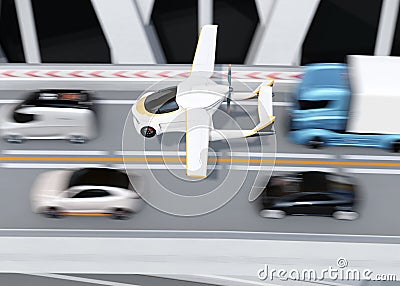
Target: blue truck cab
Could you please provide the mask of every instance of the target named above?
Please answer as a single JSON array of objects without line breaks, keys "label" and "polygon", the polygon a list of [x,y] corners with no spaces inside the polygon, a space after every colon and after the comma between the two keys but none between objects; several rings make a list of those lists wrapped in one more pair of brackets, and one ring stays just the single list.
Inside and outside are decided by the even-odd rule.
[{"label": "blue truck cab", "polygon": [[294,97],[291,113],[291,129],[294,130],[312,128],[321,128],[322,125],[326,129],[337,131],[341,131],[345,130],[346,125],[350,99],[350,90],[347,72],[347,66],[343,64],[313,64],[307,66],[302,80]]},{"label": "blue truck cab", "polygon": [[351,146],[374,147],[390,149],[396,152],[400,151],[400,134],[368,134],[352,133],[346,132],[346,127],[348,123],[349,113],[351,101],[351,91],[348,73],[348,68],[346,64],[324,63],[322,64],[313,64],[306,66],[304,75],[293,98],[293,104],[290,111],[290,127],[289,138],[295,143],[307,145],[313,148],[318,148],[325,145],[336,146]]}]

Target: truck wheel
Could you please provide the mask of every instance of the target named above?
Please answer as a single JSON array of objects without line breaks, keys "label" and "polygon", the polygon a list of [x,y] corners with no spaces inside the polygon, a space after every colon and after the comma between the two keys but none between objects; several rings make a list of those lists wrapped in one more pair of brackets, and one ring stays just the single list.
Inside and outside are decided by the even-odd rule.
[{"label": "truck wheel", "polygon": [[400,151],[400,140],[396,140],[398,141],[394,141],[392,144],[392,152],[397,153]]},{"label": "truck wheel", "polygon": [[141,129],[141,133],[144,137],[149,138],[154,137],[156,135],[156,131],[155,128],[154,128],[150,126],[146,126],[142,128]]},{"label": "truck wheel", "polygon": [[322,138],[318,136],[316,136],[312,138],[308,143],[309,146],[314,149],[317,149],[323,146],[324,144],[324,142]]}]

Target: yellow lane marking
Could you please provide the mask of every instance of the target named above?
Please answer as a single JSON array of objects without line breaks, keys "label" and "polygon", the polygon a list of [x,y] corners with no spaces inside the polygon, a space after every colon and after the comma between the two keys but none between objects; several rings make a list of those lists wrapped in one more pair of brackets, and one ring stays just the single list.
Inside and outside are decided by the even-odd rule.
[{"label": "yellow lane marking", "polygon": [[[208,162],[225,163],[271,163],[287,165],[334,165],[353,166],[396,167],[400,167],[400,163],[384,162],[351,161],[332,161],[310,160],[276,159],[278,160],[268,159],[246,159],[224,158],[209,158]],[[78,161],[93,162],[136,162],[151,163],[155,162],[162,163],[181,163],[187,160],[183,157],[171,157],[167,158],[159,157],[126,158],[118,157],[0,157],[0,161],[67,161],[74,162]]]}]

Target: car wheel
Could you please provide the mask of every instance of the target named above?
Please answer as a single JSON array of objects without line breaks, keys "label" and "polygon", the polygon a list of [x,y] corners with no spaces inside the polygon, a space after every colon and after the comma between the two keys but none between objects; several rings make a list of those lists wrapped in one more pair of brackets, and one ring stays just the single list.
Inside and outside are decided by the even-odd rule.
[{"label": "car wheel", "polygon": [[333,217],[338,220],[354,220],[358,218],[359,216],[360,215],[356,212],[350,211],[336,211],[333,213]]},{"label": "car wheel", "polygon": [[398,141],[394,141],[391,145],[391,148],[392,152],[397,153],[400,151],[400,140],[396,140]]},{"label": "car wheel", "polygon": [[69,140],[72,143],[77,144],[81,144],[86,143],[87,139],[86,137],[78,135],[72,135]]},{"label": "car wheel", "polygon": [[280,219],[285,217],[286,216],[286,212],[282,210],[275,210],[265,209],[260,211],[260,216],[266,218],[271,218]]},{"label": "car wheel", "polygon": [[308,144],[311,148],[316,149],[320,148],[325,144],[324,140],[320,137],[318,136],[316,136],[312,138],[308,143]]},{"label": "car wheel", "polygon": [[112,213],[112,218],[114,219],[123,220],[127,219],[131,217],[132,213],[130,210],[120,208],[116,208]]},{"label": "car wheel", "polygon": [[9,142],[10,143],[19,143],[17,144],[23,143],[24,140],[22,136],[18,135],[8,135],[3,137],[5,141]]},{"label": "car wheel", "polygon": [[146,126],[140,129],[142,130],[140,131],[143,136],[147,138],[151,138],[155,136],[156,135],[156,131],[155,128],[154,128],[150,126]]},{"label": "car wheel", "polygon": [[56,207],[50,207],[46,208],[44,212],[42,213],[46,216],[50,218],[61,218],[62,216],[60,210]]}]

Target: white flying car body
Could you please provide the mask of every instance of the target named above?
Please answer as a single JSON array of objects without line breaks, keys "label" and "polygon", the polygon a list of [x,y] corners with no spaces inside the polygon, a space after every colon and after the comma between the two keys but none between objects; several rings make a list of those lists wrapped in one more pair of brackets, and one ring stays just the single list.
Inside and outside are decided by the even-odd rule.
[{"label": "white flying car body", "polygon": [[[202,28],[199,38],[190,76],[177,86],[164,89],[154,92],[145,93],[132,108],[135,127],[138,132],[148,138],[167,132],[186,132],[186,163],[187,175],[191,177],[203,178],[207,176],[208,147],[210,141],[274,134],[271,128],[275,118],[272,111],[272,89],[273,81],[269,80],[261,84],[253,93],[245,97],[241,94],[236,95],[232,92],[231,81],[231,73],[229,69],[228,78],[229,86],[218,84],[210,79],[214,71],[215,54],[217,30],[217,25],[207,25]],[[251,130],[218,130],[213,127],[212,116],[225,99],[227,103],[229,112],[230,101],[243,100],[258,96],[258,107],[259,123]]]}]

